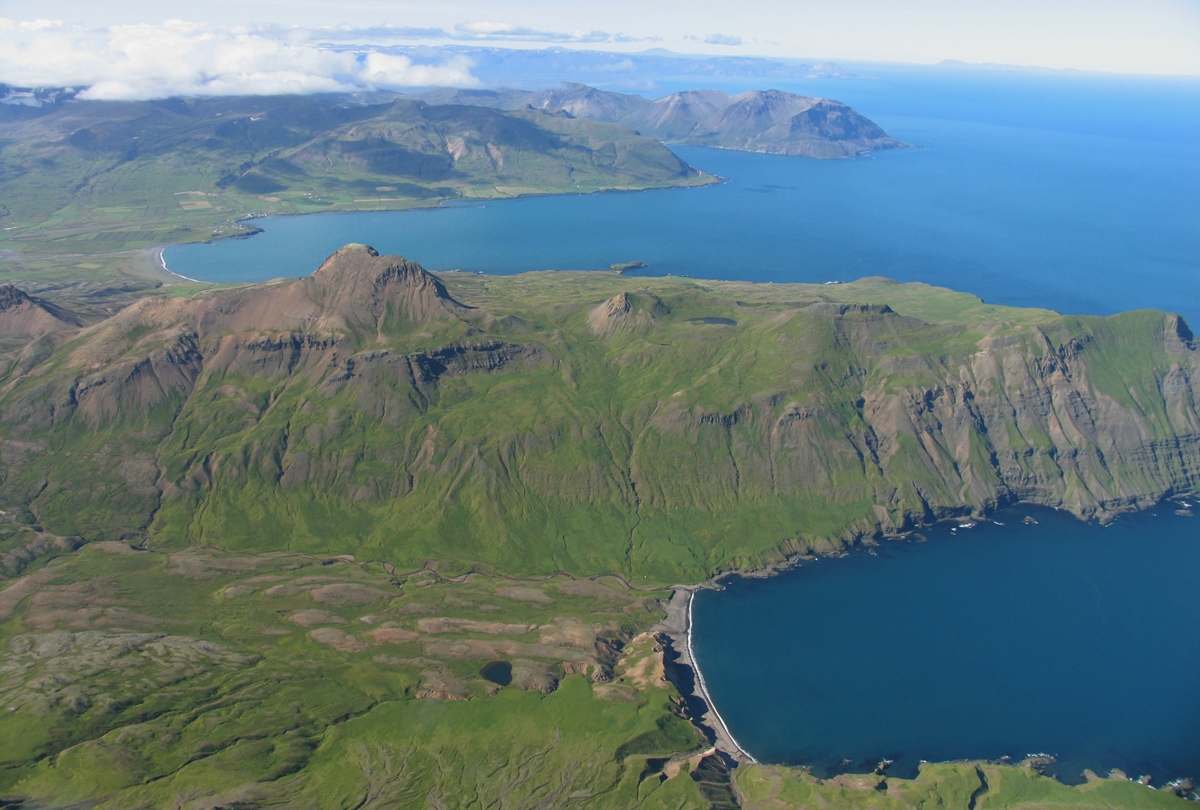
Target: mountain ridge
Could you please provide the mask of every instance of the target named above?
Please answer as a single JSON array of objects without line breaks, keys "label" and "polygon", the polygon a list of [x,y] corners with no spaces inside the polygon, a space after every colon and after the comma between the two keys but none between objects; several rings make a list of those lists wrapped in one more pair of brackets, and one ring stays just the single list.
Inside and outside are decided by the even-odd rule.
[{"label": "mountain ridge", "polygon": [[[1019,500],[1057,506],[1082,517],[1101,518],[1200,486],[1199,352],[1185,321],[1149,310],[1101,319],[989,307],[968,296],[871,279],[837,287],[631,279],[612,273],[551,273],[489,278],[451,272],[435,278],[410,261],[350,245],[306,279],[185,297],[147,299],[84,331],[33,367],[9,372],[0,401],[0,493],[8,508],[30,509],[59,535],[152,538],[155,543],[326,550],[350,530],[359,550],[404,564],[436,557],[453,566],[491,565],[525,575],[552,570],[622,574],[669,582],[733,568],[754,568],[804,550],[827,550],[954,515],[980,514]],[[77,461],[67,466],[48,450],[72,448]],[[339,294],[355,290],[351,309]]]}]

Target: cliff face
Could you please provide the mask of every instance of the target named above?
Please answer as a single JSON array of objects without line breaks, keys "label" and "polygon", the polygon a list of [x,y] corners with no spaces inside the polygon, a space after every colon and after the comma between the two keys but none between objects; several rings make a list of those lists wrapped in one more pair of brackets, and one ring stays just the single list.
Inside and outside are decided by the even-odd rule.
[{"label": "cliff face", "polygon": [[[904,530],[938,517],[979,512],[1019,500],[1063,507],[1082,517],[1099,517],[1200,487],[1200,349],[1179,317],[1147,310],[1103,319],[984,307],[967,296],[874,281],[830,289],[800,285],[730,285],[712,290],[683,279],[624,279],[614,274],[554,274],[506,279],[434,278],[413,263],[350,245],[305,280],[196,298],[146,300],[85,331],[31,369],[9,372],[0,402],[0,498],[34,511],[48,531],[88,538],[147,535],[157,544],[194,543],[363,553],[400,563],[437,559],[461,565],[487,563],[515,571],[623,572],[669,581],[698,578],[718,568],[761,565],[791,551],[832,548],[863,536]],[[941,324],[921,319],[923,300],[943,314]]]}]

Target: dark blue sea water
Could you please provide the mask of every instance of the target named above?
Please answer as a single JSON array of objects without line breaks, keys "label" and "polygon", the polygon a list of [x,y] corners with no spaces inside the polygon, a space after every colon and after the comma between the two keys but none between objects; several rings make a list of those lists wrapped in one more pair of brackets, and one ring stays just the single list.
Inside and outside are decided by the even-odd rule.
[{"label": "dark blue sea water", "polygon": [[[1053,753],[1060,761],[1048,771],[1075,782],[1085,767],[1105,774],[1114,767],[1163,781],[1200,772],[1200,518],[1178,517],[1167,507],[1122,517],[1110,527],[1082,523],[1063,513],[1031,507],[997,515],[1005,525],[985,524],[954,532],[945,524],[924,531],[928,543],[886,542],[876,552],[822,560],[765,580],[730,580],[725,590],[699,592],[693,606],[695,654],[713,700],[735,738],[761,762],[811,764],[820,773],[839,770],[870,771],[882,758],[897,759],[893,773],[910,774],[920,760],[1023,758],[1028,753]],[[1022,516],[1033,515],[1040,525],[1023,525]]]},{"label": "dark blue sea water", "polygon": [[361,242],[417,260],[430,269],[508,273],[545,269],[593,269],[624,261],[645,261],[651,273],[762,281],[846,281],[872,274],[922,281],[975,293],[991,302],[1099,315],[1145,306],[1176,311],[1200,321],[1200,80],[986,73],[889,68],[878,79],[793,83],[781,89],[840,98],[881,123],[896,137],[921,147],[846,161],[823,161],[677,146],[676,150],[689,163],[728,179],[725,185],[699,189],[512,200],[418,212],[336,213],[255,221],[266,232],[248,240],[172,247],[165,252],[168,266],[185,276],[212,281],[249,281],[308,274],[331,252],[347,242]]}]

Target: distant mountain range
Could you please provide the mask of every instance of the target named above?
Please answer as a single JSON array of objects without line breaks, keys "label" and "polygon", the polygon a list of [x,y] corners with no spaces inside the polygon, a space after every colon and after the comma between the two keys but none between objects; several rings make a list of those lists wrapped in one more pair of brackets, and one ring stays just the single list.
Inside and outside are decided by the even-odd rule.
[{"label": "distant mountain range", "polygon": [[512,110],[527,108],[550,111],[563,110],[574,116],[618,123],[663,142],[717,147],[747,151],[825,158],[851,157],[870,150],[900,148],[908,145],[891,138],[883,129],[842,102],[769,90],[730,95],[718,90],[688,90],[651,100],[635,95],[606,91],[578,83],[563,83],[559,88],[541,91],[436,89],[418,96],[431,103],[474,105]]},{"label": "distant mountain range", "polygon": [[977,63],[967,62],[955,59],[945,59],[934,66],[938,68],[947,68],[973,70],[1048,73],[1081,73],[1086,71],[1069,68],[1053,68],[1038,66],[1032,66],[1001,63]]}]

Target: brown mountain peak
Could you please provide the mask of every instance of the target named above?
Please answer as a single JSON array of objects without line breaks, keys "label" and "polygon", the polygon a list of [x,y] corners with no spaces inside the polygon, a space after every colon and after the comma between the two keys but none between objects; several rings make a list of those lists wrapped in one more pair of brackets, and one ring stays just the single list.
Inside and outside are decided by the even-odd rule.
[{"label": "brown mountain peak", "polygon": [[427,272],[417,263],[395,255],[383,255],[368,245],[350,244],[336,251],[310,276],[299,283],[304,296],[320,307],[326,317],[340,317],[347,323],[379,325],[390,310],[408,320],[420,322],[455,314],[470,309],[452,298],[439,280]]},{"label": "brown mountain peak", "polygon": [[0,286],[0,334],[13,335],[33,335],[64,331],[82,326],[84,320],[76,313],[45,300],[29,295],[13,285]]},{"label": "brown mountain peak", "polygon": [[0,312],[5,312],[24,303],[32,301],[32,298],[18,288],[12,285],[5,285],[0,288]]}]

